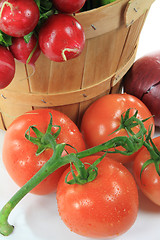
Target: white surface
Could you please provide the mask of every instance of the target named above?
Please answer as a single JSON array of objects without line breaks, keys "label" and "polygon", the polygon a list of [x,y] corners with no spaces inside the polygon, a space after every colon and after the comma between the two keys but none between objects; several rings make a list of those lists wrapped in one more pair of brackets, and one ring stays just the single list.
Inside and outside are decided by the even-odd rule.
[{"label": "white surface", "polygon": [[160,0],[155,0],[150,9],[145,22],[142,30],[140,36],[137,53],[136,58],[137,59],[142,56],[155,51],[160,51],[160,26],[159,28],[160,20]]},{"label": "white surface", "polygon": [[[16,207],[12,212],[9,218],[9,222],[15,226],[14,232],[8,237],[0,236],[0,240],[30,240],[63,240],[61,239],[70,240],[89,240],[89,238],[82,237],[75,234],[69,231],[67,227],[62,222],[58,214],[56,203],[56,198],[55,193],[47,196],[39,196],[28,194]],[[121,236],[116,238],[116,240],[160,240],[160,208],[152,203],[144,196],[140,192],[140,206],[138,216],[136,221],[132,228],[126,233]],[[156,0],[153,4],[147,17],[145,24],[141,33],[137,55],[137,59],[138,58],[148,53],[153,51],[160,50],[160,32],[159,28],[160,20],[160,0]],[[1,150],[3,142],[4,132],[0,131],[0,203],[0,208],[3,206],[18,189],[18,188],[8,175],[2,163]]]}]

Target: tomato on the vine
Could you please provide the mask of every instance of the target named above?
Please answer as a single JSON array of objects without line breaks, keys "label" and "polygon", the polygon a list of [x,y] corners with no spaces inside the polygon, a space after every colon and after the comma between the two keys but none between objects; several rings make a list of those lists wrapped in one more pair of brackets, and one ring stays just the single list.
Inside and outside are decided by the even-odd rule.
[{"label": "tomato on the vine", "polygon": [[[121,234],[127,231],[134,223],[136,219],[138,210],[138,190],[134,178],[124,165],[120,163],[106,157],[97,165],[98,169],[98,176],[91,182],[86,183],[82,185],[76,184],[72,185],[65,183],[65,178],[70,169],[68,168],[61,177],[57,189],[57,201],[59,213],[64,223],[68,226],[70,230],[80,235],[97,238],[104,237],[113,237]],[[81,161],[92,164],[98,157],[97,156],[92,156],[86,157]],[[70,180],[74,177],[70,172],[67,179]],[[86,167],[90,165],[86,165]]]},{"label": "tomato on the vine", "polygon": [[[128,136],[126,129],[121,129],[115,132],[120,126],[121,120],[121,115],[125,113],[131,107],[130,114],[131,117],[138,109],[138,113],[137,117],[142,120],[148,118],[150,118],[143,124],[148,131],[149,126],[153,123],[153,129],[152,136],[154,133],[154,120],[150,112],[143,102],[137,98],[131,95],[127,94],[109,94],[102,97],[89,106],[89,107],[84,114],[82,120],[81,126],[81,130],[84,136],[86,143],[89,148],[103,143],[107,141],[112,138],[119,136]],[[135,153],[130,156],[125,156],[119,153],[109,154],[106,155],[120,162],[125,163],[132,161],[135,157],[136,153]],[[139,129],[138,125],[132,129],[136,133]],[[117,149],[125,150],[122,147]]]},{"label": "tomato on the vine", "polygon": [[[141,174],[141,171],[143,164],[147,162],[147,161],[151,159],[150,153],[149,152],[145,146],[144,145],[137,155],[134,161],[133,166],[133,172],[137,183],[142,192],[154,203],[160,206],[160,177],[157,172],[156,169],[155,165],[153,162],[146,166],[142,172]],[[160,151],[160,138],[159,136],[155,138],[154,137],[153,142],[159,151]],[[160,169],[160,160],[159,161],[158,165]],[[160,155],[159,158],[160,159]]]},{"label": "tomato on the vine", "polygon": [[[50,109],[38,109],[26,113],[15,119],[7,130],[4,138],[3,151],[3,161],[6,168],[9,174],[14,181],[20,186],[24,185],[45,163],[45,162],[49,160],[53,153],[53,149],[47,149],[43,152],[40,155],[36,156],[36,152],[39,147],[25,138],[25,133],[30,126],[35,125],[40,132],[45,133],[47,129],[48,125],[50,121],[50,112],[53,117],[53,125],[61,125],[61,131],[57,139],[56,138],[57,143],[65,143],[70,145],[73,147],[67,146],[66,145],[65,150],[62,154],[70,153],[76,151],[72,147],[77,148],[77,151],[81,151],[85,149],[85,144],[81,134],[79,130],[75,124],[64,114],[58,111]],[[39,194],[39,195],[48,194],[56,190],[57,184],[62,173],[66,168],[65,166],[58,169],[44,180],[32,190],[32,193]],[[58,128],[56,127],[52,127],[52,133],[56,132]],[[35,133],[31,129],[30,136],[35,137]]]}]

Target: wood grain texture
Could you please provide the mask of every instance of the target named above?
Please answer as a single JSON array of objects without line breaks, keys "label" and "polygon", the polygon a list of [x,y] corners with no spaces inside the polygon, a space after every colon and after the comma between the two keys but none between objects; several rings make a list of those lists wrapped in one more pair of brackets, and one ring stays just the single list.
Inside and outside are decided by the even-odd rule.
[{"label": "wood grain texture", "polygon": [[[31,105],[25,106],[23,105],[23,101],[25,101],[25,99],[18,101],[15,102],[10,99],[10,96],[6,94],[5,94],[2,89],[0,92],[0,105],[1,119],[1,123],[0,128],[2,129],[7,129],[14,119],[22,114],[27,111],[31,110],[32,108],[32,106]],[[16,70],[14,78],[11,83],[8,87],[3,90],[6,90],[8,92],[13,92],[15,95],[19,93],[23,93],[27,94],[30,93],[30,88],[27,70],[25,65],[17,61],[16,62]]]},{"label": "wood grain texture", "polygon": [[16,63],[16,74],[12,82],[7,88],[0,90],[0,110],[1,114],[0,121],[0,129],[7,129],[11,122],[18,116],[33,109],[40,108],[53,108],[63,112],[71,118],[75,123],[80,124],[83,114],[90,104],[103,95],[118,92],[122,78],[132,65],[134,61],[140,33],[144,24],[147,13],[146,8],[144,8],[144,13],[139,16],[128,28],[126,25],[126,20],[129,9],[128,4],[134,1],[124,0],[118,0],[110,4],[87,12],[79,13],[75,16],[82,25],[85,31],[86,39],[85,47],[81,55],[74,59],[61,63],[50,61],[42,52],[35,65],[35,71],[33,75],[33,67],[17,62]]},{"label": "wood grain texture", "polygon": [[152,4],[155,0],[130,0],[127,5],[126,10],[125,8],[124,18],[126,26],[129,27],[131,25],[138,19],[143,15],[144,15],[147,10],[148,12],[148,10]]}]

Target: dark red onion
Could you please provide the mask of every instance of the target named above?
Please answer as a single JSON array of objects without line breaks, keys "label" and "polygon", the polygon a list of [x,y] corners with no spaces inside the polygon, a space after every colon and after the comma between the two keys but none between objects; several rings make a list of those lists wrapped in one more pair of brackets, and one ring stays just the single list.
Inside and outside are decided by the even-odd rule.
[{"label": "dark red onion", "polygon": [[160,52],[156,53],[154,53],[143,57],[139,59],[135,62],[131,68],[124,77],[123,80],[124,91],[127,93],[135,96],[142,100],[147,107],[154,116],[156,126],[160,126]]}]

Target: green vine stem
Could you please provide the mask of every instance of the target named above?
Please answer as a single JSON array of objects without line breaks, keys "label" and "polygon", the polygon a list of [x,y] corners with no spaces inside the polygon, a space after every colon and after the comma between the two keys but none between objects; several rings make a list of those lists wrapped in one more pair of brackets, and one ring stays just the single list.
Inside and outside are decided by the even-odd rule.
[{"label": "green vine stem", "polygon": [[142,166],[140,174],[140,179],[142,174],[142,173],[145,168],[152,163],[155,165],[155,168],[158,175],[160,176],[160,151],[158,150],[151,137],[152,129],[152,125],[148,132],[148,134],[146,138],[146,139],[143,144],[147,149],[150,155],[150,159],[149,159],[145,162],[144,163]]},{"label": "green vine stem", "polygon": [[[56,140],[61,130],[59,125],[57,132],[51,135],[52,121],[52,116],[47,130],[45,134],[41,133],[35,126],[32,126],[27,130],[25,135],[28,140],[32,142],[38,146],[37,155],[41,154],[45,149],[49,148],[53,148],[53,155],[33,177],[18,191],[15,194],[5,205],[0,212],[0,234],[7,236],[11,234],[14,228],[13,226],[8,223],[8,218],[11,212],[23,197],[28,193],[43,180],[52,173],[59,168],[67,164],[73,164],[79,174],[76,177],[72,168],[71,168],[73,176],[73,181],[69,182],[65,181],[70,184],[76,183],[79,184],[84,184],[95,179],[98,173],[97,165],[103,158],[107,152],[120,153],[126,155],[130,155],[140,149],[144,143],[144,137],[147,131],[144,126],[142,121],[138,119],[135,115],[130,118],[129,117],[130,108],[125,114],[125,121],[129,121],[128,133],[128,137],[124,136],[116,137],[102,144],[92,148],[85,150],[81,152],[71,153],[66,155],[62,157],[62,152],[64,151],[66,144],[65,143],[57,144]],[[89,156],[102,151],[106,152],[103,156],[98,159],[87,169],[80,159]],[[131,131],[131,127],[139,124],[139,132],[135,134]],[[31,137],[30,132],[31,129],[36,133],[36,137]],[[124,148],[124,151],[117,150],[116,147],[121,146]],[[126,130],[127,129],[126,125],[124,121],[123,123]],[[109,151],[110,148],[114,149],[113,151]]]}]

